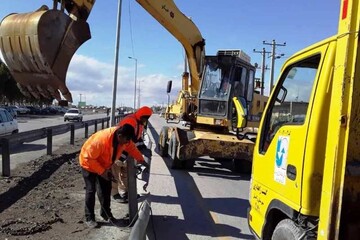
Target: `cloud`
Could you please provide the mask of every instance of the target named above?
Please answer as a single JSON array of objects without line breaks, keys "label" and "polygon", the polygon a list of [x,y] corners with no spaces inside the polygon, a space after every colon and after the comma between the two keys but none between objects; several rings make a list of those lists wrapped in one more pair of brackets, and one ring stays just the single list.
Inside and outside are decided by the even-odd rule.
[{"label": "cloud", "polygon": [[[71,61],[66,78],[66,83],[73,96],[74,105],[80,100],[85,101],[89,104],[99,106],[106,106],[110,107],[112,103],[114,76],[114,68],[112,64],[105,63],[83,55],[76,54]],[[168,76],[158,73],[147,75],[137,75],[137,96],[138,94],[138,87],[140,81],[140,101],[141,105],[159,105],[167,103],[167,95],[166,90],[168,79],[173,79],[173,85],[171,95],[171,100],[175,99],[177,94],[181,87],[181,70],[173,76]],[[119,66],[118,70],[117,87],[116,106],[128,106],[130,107],[134,105],[134,92],[135,88],[134,81],[134,67],[130,68]],[[146,69],[146,65],[139,65],[138,68]]]}]

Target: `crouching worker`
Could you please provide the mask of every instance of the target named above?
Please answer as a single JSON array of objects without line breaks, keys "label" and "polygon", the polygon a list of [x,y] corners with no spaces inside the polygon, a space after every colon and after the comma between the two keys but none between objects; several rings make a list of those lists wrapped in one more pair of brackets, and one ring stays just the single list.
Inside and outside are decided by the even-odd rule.
[{"label": "crouching worker", "polygon": [[126,124],[120,127],[113,127],[102,130],[95,133],[83,144],[80,154],[79,159],[83,177],[85,181],[86,192],[85,199],[85,211],[86,225],[91,228],[99,226],[95,220],[94,208],[95,206],[95,193],[97,192],[98,197],[101,207],[100,212],[100,216],[106,221],[113,223],[117,221],[112,214],[110,206],[111,198],[111,181],[113,180],[113,176],[111,172],[111,168],[115,159],[119,159],[122,152],[125,151],[135,159],[140,162],[145,160],[142,155],[131,140],[135,134],[134,128],[130,124]]},{"label": "crouching worker", "polygon": [[[152,112],[151,108],[145,106],[140,108],[133,114],[128,115],[118,123],[120,127],[128,124],[132,126],[135,130],[135,134],[132,140],[135,144],[138,150],[144,155],[146,160],[150,162],[152,154],[151,148],[149,150],[144,143],[143,136],[144,130],[148,124],[148,120],[151,116]],[[112,193],[114,200],[120,203],[126,203],[128,200],[128,184],[127,175],[128,177],[126,160],[129,153],[126,151],[124,151],[121,156],[119,160],[116,160],[112,168],[112,172],[116,180],[117,181],[112,183]],[[145,161],[140,163],[147,168],[149,168],[149,163]]]}]

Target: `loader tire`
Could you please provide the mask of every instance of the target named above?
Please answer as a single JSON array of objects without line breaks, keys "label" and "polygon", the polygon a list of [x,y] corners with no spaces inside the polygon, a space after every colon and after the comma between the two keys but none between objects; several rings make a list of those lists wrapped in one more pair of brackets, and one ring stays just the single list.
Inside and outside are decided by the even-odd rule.
[{"label": "loader tire", "polygon": [[168,127],[162,127],[161,131],[160,132],[158,143],[158,150],[159,154],[161,157],[165,157],[168,156],[168,145],[167,141],[168,137]]},{"label": "loader tire", "polygon": [[171,168],[174,169],[180,169],[184,168],[183,162],[178,159],[177,154],[177,149],[179,144],[177,140],[175,132],[173,132],[170,138],[169,145],[169,150],[171,150],[171,152],[169,152],[171,160]]},{"label": "loader tire", "polygon": [[297,226],[295,224],[291,219],[285,219],[281,221],[280,221],[276,227],[273,233],[271,240],[299,240],[303,233],[303,230]]}]

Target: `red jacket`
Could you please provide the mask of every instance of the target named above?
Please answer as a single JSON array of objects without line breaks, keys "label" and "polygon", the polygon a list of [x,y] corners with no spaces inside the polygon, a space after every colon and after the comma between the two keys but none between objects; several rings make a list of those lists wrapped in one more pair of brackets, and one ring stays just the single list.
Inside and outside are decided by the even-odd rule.
[{"label": "red jacket", "polygon": [[[113,141],[114,133],[119,127],[112,127],[97,132],[92,135],[82,146],[79,158],[80,166],[90,172],[96,173],[100,175],[107,169],[110,169],[113,163]],[[143,156],[131,140],[128,144],[118,145],[117,151],[115,159],[119,159],[122,152],[125,151],[136,160],[140,162],[144,161]]]}]

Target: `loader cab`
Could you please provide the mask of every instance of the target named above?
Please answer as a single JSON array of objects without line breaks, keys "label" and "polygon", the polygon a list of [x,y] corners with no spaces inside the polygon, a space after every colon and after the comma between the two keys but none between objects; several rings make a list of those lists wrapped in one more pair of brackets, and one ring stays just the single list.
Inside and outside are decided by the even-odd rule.
[{"label": "loader cab", "polygon": [[231,120],[234,114],[234,107],[233,98],[236,97],[239,99],[245,99],[248,108],[253,99],[254,85],[255,67],[248,62],[244,60],[237,55],[223,55],[218,53],[218,56],[207,56],[205,59],[205,65],[203,73],[202,82],[199,94],[199,101],[198,116],[207,117],[215,117],[216,119]]}]

